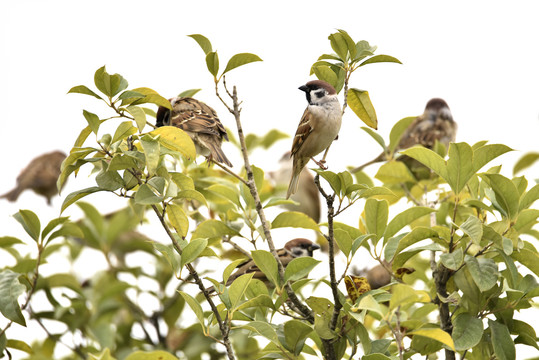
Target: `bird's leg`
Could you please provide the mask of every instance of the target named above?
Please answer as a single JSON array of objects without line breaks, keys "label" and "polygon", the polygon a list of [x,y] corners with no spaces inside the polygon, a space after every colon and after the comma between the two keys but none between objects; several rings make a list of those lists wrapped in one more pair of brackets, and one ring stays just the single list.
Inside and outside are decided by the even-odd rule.
[{"label": "bird's leg", "polygon": [[319,161],[318,161],[313,157],[310,159],[317,164],[322,170],[326,170],[329,168],[325,165],[325,161],[324,158]]}]

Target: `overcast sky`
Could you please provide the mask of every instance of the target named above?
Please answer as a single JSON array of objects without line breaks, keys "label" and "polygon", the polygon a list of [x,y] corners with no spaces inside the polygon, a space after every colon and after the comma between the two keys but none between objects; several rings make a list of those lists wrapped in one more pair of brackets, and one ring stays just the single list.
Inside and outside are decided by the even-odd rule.
[{"label": "overcast sky", "polygon": [[[109,73],[120,73],[128,80],[130,89],[146,85],[168,98],[190,88],[203,88],[197,97],[216,108],[224,125],[233,129],[233,119],[215,98],[212,79],[207,71],[202,50],[188,35],[199,33],[208,37],[219,54],[223,69],[229,56],[241,52],[253,52],[265,61],[232,71],[227,78],[229,85],[237,85],[243,104],[243,125],[246,132],[263,133],[275,127],[293,136],[306,104],[304,94],[296,88],[309,80],[309,67],[321,54],[331,52],[328,35],[343,28],[356,40],[366,40],[379,47],[376,53],[396,56],[403,64],[375,64],[364,67],[352,76],[351,86],[369,91],[378,115],[380,133],[386,140],[393,124],[403,117],[421,114],[429,98],[442,97],[447,101],[459,126],[457,140],[472,144],[481,140],[506,144],[519,151],[505,155],[493,164],[503,164],[503,174],[509,177],[515,160],[527,151],[539,151],[539,9],[534,1],[503,2],[499,1],[265,1],[19,1],[4,1],[0,17],[0,82],[2,175],[0,179],[0,194],[12,188],[19,172],[32,158],[42,153],[58,149],[68,152],[81,129],[86,126],[82,108],[104,117],[111,114],[97,99],[67,92],[73,86],[83,84],[95,89],[93,78],[94,71],[105,64]],[[345,116],[339,141],[333,145],[328,160],[331,170],[340,171],[347,165],[358,165],[376,156],[381,148],[359,127],[365,125],[349,110]],[[20,208],[34,209],[45,222],[58,215],[61,199],[55,199],[52,210],[32,193],[24,193],[16,205],[0,199],[0,222],[3,235],[25,236],[15,220],[9,217]],[[278,142],[273,153],[255,153],[254,162],[268,169],[275,168],[282,153],[290,148],[291,140]],[[82,182],[70,180],[64,194],[93,184],[84,174]],[[231,154],[236,170],[240,169],[239,156],[230,144],[223,147]],[[530,173],[529,181],[539,177],[538,163]],[[98,195],[86,200],[99,201]],[[68,210],[67,215],[74,215],[76,210]]]}]

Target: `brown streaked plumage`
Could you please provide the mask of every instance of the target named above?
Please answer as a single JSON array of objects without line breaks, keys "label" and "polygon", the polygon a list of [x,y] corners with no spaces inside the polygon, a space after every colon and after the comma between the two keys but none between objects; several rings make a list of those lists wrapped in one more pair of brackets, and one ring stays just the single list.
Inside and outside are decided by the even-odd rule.
[{"label": "brown streaked plumage", "polygon": [[[306,93],[306,97],[309,104],[303,114],[294,137],[291,152],[293,159],[293,170],[287,193],[287,199],[297,191],[299,177],[303,169],[309,161],[312,158],[328,148],[338,135],[341,126],[342,118],[342,112],[335,89],[329,84],[320,80],[314,80],[298,88]],[[320,166],[323,165],[319,162],[315,162]]]},{"label": "brown streaked plumage", "polygon": [[17,183],[16,187],[9,192],[0,196],[0,198],[5,198],[11,202],[16,201],[21,193],[25,190],[30,189],[40,195],[44,196],[47,200],[47,204],[51,205],[51,198],[58,193],[57,182],[59,176],[61,172],[61,165],[67,155],[61,151],[54,151],[37,157],[30,162],[26,168],[22,170],[16,181]]},{"label": "brown streaked plumage", "polygon": [[221,146],[223,139],[228,140],[227,132],[219,119],[215,110],[206,104],[193,98],[182,98],[177,97],[169,99],[173,111],[163,107],[159,107],[156,117],[156,126],[175,126],[185,131],[191,138],[195,144],[197,153],[201,155],[206,156],[209,162],[218,162],[226,165],[232,167],[231,163],[223,152]]},{"label": "brown streaked plumage", "polygon": [[[426,105],[424,113],[416,118],[408,127],[401,137],[395,151],[406,149],[416,145],[421,145],[432,150],[437,140],[447,148],[450,142],[454,142],[456,137],[457,125],[446,102],[440,98],[432,98]],[[352,170],[352,172],[357,172],[369,165],[387,160],[387,155],[383,153],[374,159]],[[402,156],[397,159],[407,162],[411,159],[408,157]]]},{"label": "brown streaked plumage", "polygon": [[[312,257],[314,251],[320,248],[320,246],[305,238],[295,238],[295,239],[288,241],[282,249],[277,250],[277,253],[284,267],[285,267],[295,258],[308,256]],[[229,286],[236,279],[242,275],[250,273],[254,273],[253,278],[263,281],[268,285],[272,286],[269,281],[261,270],[256,266],[255,262],[251,259],[239,265],[234,273],[231,274],[227,281],[226,286]],[[211,293],[216,290],[212,287],[206,289]]]}]

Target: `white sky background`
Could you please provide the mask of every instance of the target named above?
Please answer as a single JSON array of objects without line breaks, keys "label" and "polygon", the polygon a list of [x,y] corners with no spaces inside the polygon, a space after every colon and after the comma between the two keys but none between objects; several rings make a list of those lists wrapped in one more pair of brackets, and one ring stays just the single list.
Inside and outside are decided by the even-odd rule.
[{"label": "white sky background", "polygon": [[[119,73],[129,81],[129,88],[147,86],[168,98],[190,88],[203,88],[197,97],[216,108],[224,125],[234,130],[234,121],[214,95],[213,80],[206,67],[203,53],[196,42],[185,35],[200,33],[208,37],[219,54],[222,70],[233,53],[246,52],[257,54],[264,60],[232,71],[227,78],[228,85],[237,85],[240,98],[244,101],[242,116],[244,131],[262,134],[275,127],[293,136],[306,104],[305,97],[297,88],[309,80],[309,68],[319,55],[332,52],[327,35],[344,28],[355,40],[366,40],[379,47],[376,53],[396,56],[403,64],[374,64],[362,68],[353,75],[350,86],[369,91],[378,116],[380,134],[387,140],[393,123],[404,117],[421,114],[429,98],[442,97],[447,101],[459,126],[457,141],[503,143],[517,150],[494,161],[491,165],[503,164],[502,174],[511,176],[514,162],[525,152],[539,151],[539,9],[535,2],[465,1],[348,1],[266,1],[152,1],[7,1],[0,13],[0,75],[1,135],[0,149],[3,173],[0,177],[0,194],[11,189],[19,172],[34,156],[57,149],[68,152],[81,129],[87,125],[82,113],[82,108],[106,118],[110,113],[99,100],[83,95],[65,93],[75,85],[87,85],[94,90],[93,73],[105,64],[109,73]],[[358,165],[377,156],[381,148],[359,127],[365,125],[347,109],[339,139],[332,147],[328,159],[330,170],[341,171],[348,165]],[[58,215],[62,200],[56,197],[52,208],[31,192],[24,192],[15,205],[0,199],[0,234],[27,238],[19,224],[10,216],[22,208],[34,210],[44,223]],[[256,151],[252,162],[269,171],[277,168],[278,159],[292,145],[290,139],[278,143],[271,152]],[[97,194],[85,198],[105,213],[125,203]],[[84,172],[79,178],[70,180],[62,195],[94,184]],[[222,146],[240,172],[240,157],[231,144]],[[530,182],[539,177],[538,164],[525,174]],[[66,215],[78,216],[75,206],[66,211]]]}]

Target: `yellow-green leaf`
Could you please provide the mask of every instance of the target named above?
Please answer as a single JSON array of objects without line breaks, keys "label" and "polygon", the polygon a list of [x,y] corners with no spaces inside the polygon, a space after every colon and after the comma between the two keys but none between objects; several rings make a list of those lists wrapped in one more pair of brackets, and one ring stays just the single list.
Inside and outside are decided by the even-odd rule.
[{"label": "yellow-green leaf", "polygon": [[369,96],[368,91],[352,88],[349,89],[347,98],[348,104],[355,114],[368,126],[372,128],[377,129],[377,117],[376,113]]},{"label": "yellow-green leaf", "polygon": [[434,328],[430,329],[419,329],[411,332],[410,335],[423,336],[435,340],[445,345],[454,351],[455,351],[455,348],[453,340],[450,335],[446,332],[438,328]]},{"label": "yellow-green leaf", "polygon": [[155,137],[155,136],[159,135],[159,138],[157,139],[162,146],[169,149],[180,153],[189,159],[193,160],[196,156],[196,150],[193,142],[187,133],[180,129],[176,127],[170,126],[164,126],[156,129],[150,132],[149,134]]}]

